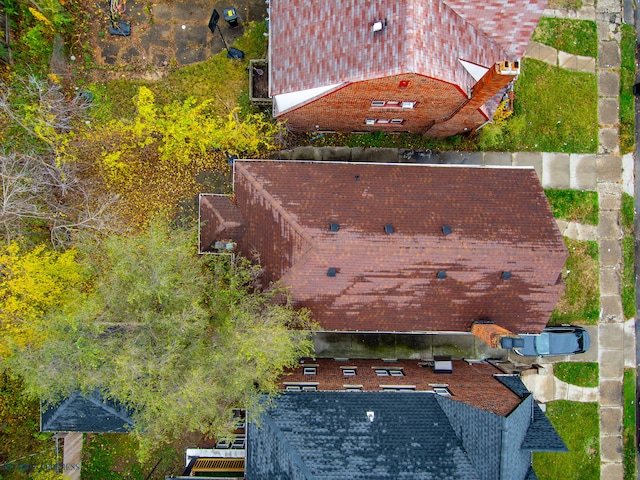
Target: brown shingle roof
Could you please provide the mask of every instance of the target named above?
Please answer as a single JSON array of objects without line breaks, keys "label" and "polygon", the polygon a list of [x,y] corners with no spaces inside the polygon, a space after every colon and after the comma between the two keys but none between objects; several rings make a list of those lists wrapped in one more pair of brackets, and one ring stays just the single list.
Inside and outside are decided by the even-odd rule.
[{"label": "brown shingle roof", "polygon": [[214,251],[213,244],[217,241],[226,241],[241,238],[244,233],[245,227],[245,222],[239,209],[235,207],[228,195],[210,194],[202,194],[199,200],[199,211],[200,227],[199,248],[200,252]]},{"label": "brown shingle roof", "polygon": [[[499,61],[520,59],[546,4],[546,0],[371,0],[324,0],[311,3],[301,0],[270,0],[270,93],[274,95],[404,73],[413,72],[457,85],[464,91],[475,82],[458,61],[460,59],[488,67]],[[374,21],[387,19],[387,26],[382,32],[372,33],[371,28]]]},{"label": "brown shingle roof", "polygon": [[[282,377],[281,388],[294,384],[315,384],[318,391],[345,390],[345,385],[361,386],[363,391],[382,391],[381,385],[396,386],[414,386],[416,391],[433,391],[433,385],[447,385],[453,399],[502,416],[508,415],[521,401],[520,397],[493,376],[502,372],[486,362],[470,364],[464,361],[453,361],[453,374],[437,374],[425,362],[414,360],[401,360],[390,362],[377,359],[351,359],[344,361],[337,361],[333,359],[321,358],[318,359],[305,359],[300,366]],[[377,376],[374,367],[402,369],[404,376]],[[316,365],[316,375],[304,375],[304,366]],[[356,376],[344,376],[343,369],[352,366],[356,371]]]},{"label": "brown shingle roof", "polygon": [[[542,331],[564,287],[558,276],[568,254],[534,169],[407,165],[356,164],[317,162],[240,161],[235,164],[235,199],[247,223],[246,235],[237,241],[241,252],[262,262],[266,283],[277,280],[289,287],[296,305],[310,308],[323,329],[341,331],[417,332],[422,331],[469,331],[473,321],[486,318],[516,333]],[[331,222],[339,224],[338,232],[330,232]],[[385,233],[385,225],[393,226],[393,233]],[[451,228],[449,236],[442,233],[445,225]],[[510,279],[502,279],[502,272],[510,272]],[[446,278],[437,278],[440,271],[446,272]],[[327,275],[330,268],[335,269],[335,276]]]}]

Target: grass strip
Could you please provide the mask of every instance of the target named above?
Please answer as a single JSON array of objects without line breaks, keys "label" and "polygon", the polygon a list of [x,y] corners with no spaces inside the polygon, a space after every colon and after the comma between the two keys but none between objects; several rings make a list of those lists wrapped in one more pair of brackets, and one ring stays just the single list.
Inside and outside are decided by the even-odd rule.
[{"label": "grass strip", "polygon": [[565,237],[564,240],[569,252],[569,257],[565,265],[565,290],[551,316],[550,324],[574,323],[584,325],[597,325],[600,307],[598,245],[597,241],[579,241]]},{"label": "grass strip", "polygon": [[559,379],[570,384],[583,387],[598,387],[599,383],[599,365],[595,362],[565,362],[554,364],[554,375]]},{"label": "grass strip", "polygon": [[573,190],[549,189],[545,189],[545,193],[549,201],[554,217],[557,218],[580,223],[593,225],[597,225],[599,216],[598,196],[597,192]]},{"label": "grass strip", "polygon": [[635,433],[636,427],[636,406],[635,402],[636,396],[636,369],[625,369],[624,374],[624,399],[623,422],[623,456],[624,480],[637,480],[637,464],[636,437]]},{"label": "grass strip", "polygon": [[629,25],[623,23],[620,47],[621,53],[620,86],[620,108],[619,112],[620,122],[620,149],[623,154],[632,152],[635,144],[635,100],[633,94],[633,86],[635,82],[635,60],[636,38],[635,29]]},{"label": "grass strip", "polygon": [[597,57],[598,50],[597,27],[595,21],[585,20],[578,20],[542,17],[540,20],[532,36],[532,40],[545,44],[567,53],[584,56]]},{"label": "grass strip", "polygon": [[552,9],[562,9],[579,10],[583,5],[582,0],[549,0],[548,5],[547,3],[547,8]]},{"label": "grass strip", "polygon": [[625,319],[634,318],[636,314],[635,261],[634,216],[634,197],[623,192],[621,212],[621,220],[623,231],[623,259],[622,282],[622,290],[621,295]]}]

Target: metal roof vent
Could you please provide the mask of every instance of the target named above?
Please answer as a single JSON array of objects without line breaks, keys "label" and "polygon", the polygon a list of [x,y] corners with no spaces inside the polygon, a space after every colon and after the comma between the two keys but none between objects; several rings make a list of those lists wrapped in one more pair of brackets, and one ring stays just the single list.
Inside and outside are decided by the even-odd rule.
[{"label": "metal roof vent", "polygon": [[437,272],[437,278],[439,279],[443,279],[447,278],[447,274],[445,270],[441,270]]},{"label": "metal roof vent", "polygon": [[444,235],[448,235],[452,233],[452,230],[450,226],[449,225],[445,225],[443,226],[442,227],[442,231]]},{"label": "metal roof vent", "polygon": [[503,271],[501,275],[501,277],[503,280],[507,280],[511,278],[511,272],[509,271]]},{"label": "metal roof vent", "polygon": [[375,33],[383,30],[387,25],[387,19],[383,19],[385,20],[376,20],[373,24],[371,28],[372,32]]},{"label": "metal roof vent", "polygon": [[369,421],[369,422],[373,422],[375,417],[375,415],[374,411],[367,411],[367,417]]},{"label": "metal roof vent", "polygon": [[360,179],[360,175],[359,174],[355,174],[357,175],[354,175],[354,178],[356,181]]},{"label": "metal roof vent", "polygon": [[335,268],[329,268],[327,271],[327,276],[331,277],[335,277],[337,272],[337,269]]},{"label": "metal roof vent", "polygon": [[339,230],[339,224],[335,223],[331,223],[330,226],[330,231],[333,232],[338,232]]},{"label": "metal roof vent", "polygon": [[385,225],[384,228],[385,233],[389,234],[394,233],[394,227],[391,225]]}]

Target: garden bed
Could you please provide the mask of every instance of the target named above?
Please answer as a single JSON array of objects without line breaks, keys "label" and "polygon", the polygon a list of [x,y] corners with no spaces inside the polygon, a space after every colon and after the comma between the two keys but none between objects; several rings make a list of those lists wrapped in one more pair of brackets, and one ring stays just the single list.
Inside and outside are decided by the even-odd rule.
[{"label": "garden bed", "polygon": [[266,60],[260,59],[257,60],[253,59],[249,61],[249,95],[252,104],[256,106],[268,106],[272,104],[272,100],[269,96],[268,73],[268,64]]}]

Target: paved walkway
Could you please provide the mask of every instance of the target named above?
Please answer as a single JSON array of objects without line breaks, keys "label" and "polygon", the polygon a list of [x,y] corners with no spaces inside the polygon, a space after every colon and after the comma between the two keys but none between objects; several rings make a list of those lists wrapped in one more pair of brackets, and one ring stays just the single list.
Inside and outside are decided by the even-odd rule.
[{"label": "paved walkway", "polygon": [[67,432],[63,434],[64,441],[63,446],[63,463],[65,466],[64,472],[65,476],[71,480],[81,480],[81,462],[82,458],[83,436],[83,432]]},{"label": "paved walkway", "polygon": [[544,403],[555,400],[566,400],[582,402],[599,402],[599,387],[581,387],[569,384],[561,380],[554,376],[552,363],[544,364],[542,368],[538,369],[538,373],[533,375],[528,375],[523,371],[522,378],[523,382],[530,391],[534,392],[534,398],[538,401]]},{"label": "paved walkway", "polygon": [[[203,61],[224,49],[224,45],[220,33],[213,34],[208,27],[208,22],[214,7],[222,17],[224,9],[232,5],[236,8],[240,22],[238,27],[232,28],[221,18],[219,22],[220,30],[227,44],[232,45],[244,32],[245,23],[251,21],[261,21],[268,15],[265,0],[235,0],[232,4],[218,1],[194,0],[148,2],[144,0],[129,0],[120,19],[131,23],[131,36],[125,37],[105,34],[110,23],[107,14],[106,8],[98,8],[90,20],[90,30],[101,33],[88,38],[95,63],[101,67],[103,76],[110,71],[114,77],[121,77],[125,68],[127,79],[142,78],[153,80],[161,77],[176,65],[185,65]],[[82,49],[77,45],[67,45],[68,53],[80,59],[83,54]],[[106,1],[100,4],[107,6]]]},{"label": "paved walkway", "polygon": [[561,51],[549,46],[533,41],[528,44],[524,56],[528,58],[532,58],[546,63],[550,65],[573,71],[592,73],[596,73],[596,59],[592,57],[571,54]]},{"label": "paved walkway", "polygon": [[555,219],[562,236],[581,241],[596,241],[598,238],[598,226],[583,224],[575,222],[572,222],[560,219]]}]

